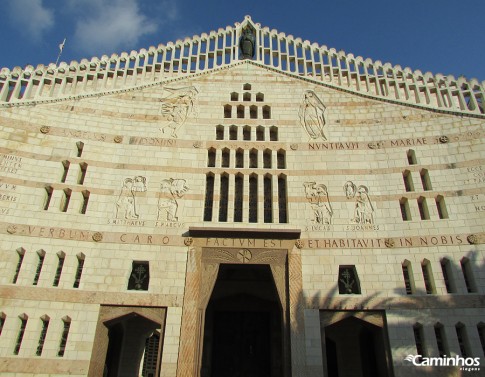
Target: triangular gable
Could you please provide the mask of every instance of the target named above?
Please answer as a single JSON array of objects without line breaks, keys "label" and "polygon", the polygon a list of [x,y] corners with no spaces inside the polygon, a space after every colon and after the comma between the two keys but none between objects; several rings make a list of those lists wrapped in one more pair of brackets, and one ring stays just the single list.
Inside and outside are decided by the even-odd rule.
[{"label": "triangular gable", "polygon": [[456,79],[452,76],[433,75],[391,65],[358,57],[285,34],[253,22],[247,15],[243,22],[213,31],[165,45],[122,54],[82,60],[78,62],[52,64],[47,67],[41,65],[36,68],[29,66],[22,70],[19,66],[11,70],[4,68],[0,71],[0,102],[6,105],[58,100],[80,96],[130,89],[154,83],[229,67],[244,61],[239,46],[241,34],[249,25],[254,32],[256,44],[254,54],[250,61],[257,65],[319,83],[376,98],[426,108],[456,113],[484,116],[485,90],[476,80],[467,81],[463,78]]}]

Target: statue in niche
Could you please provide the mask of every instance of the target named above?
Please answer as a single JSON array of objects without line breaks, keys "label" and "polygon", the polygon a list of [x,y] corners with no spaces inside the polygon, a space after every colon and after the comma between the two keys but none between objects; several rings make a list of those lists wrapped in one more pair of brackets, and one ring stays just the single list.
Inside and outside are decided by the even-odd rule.
[{"label": "statue in niche", "polygon": [[350,222],[360,224],[374,224],[374,208],[371,200],[368,193],[369,191],[367,187],[363,185],[357,187],[353,182],[349,181],[344,184],[344,190],[346,194],[347,199],[355,198],[355,204],[354,215]]},{"label": "statue in niche", "polygon": [[329,200],[327,188],[324,184],[316,184],[316,182],[304,182],[303,185],[305,189],[306,198],[309,202],[314,213],[314,218],[312,221],[318,224],[331,224],[332,221],[333,211]]},{"label": "statue in niche", "polygon": [[248,26],[242,32],[242,34],[239,40],[239,47],[241,51],[242,57],[244,59],[250,59],[254,58],[255,53],[256,49],[256,39],[252,28]]},{"label": "statue in niche", "polygon": [[160,191],[158,205],[158,213],[157,220],[165,221],[174,222],[178,221],[177,212],[178,208],[178,204],[177,199],[182,198],[189,189],[186,185],[186,179],[175,179],[171,178],[169,179],[163,180],[160,187]]},{"label": "statue in niche", "polygon": [[327,138],[324,132],[324,127],[326,123],[326,107],[316,94],[316,93],[311,90],[307,90],[304,94],[299,110],[300,123],[311,139],[318,139],[320,138],[326,142]]},{"label": "statue in niche", "polygon": [[178,137],[176,132],[180,127],[184,125],[188,117],[192,115],[197,116],[196,105],[196,100],[198,91],[193,85],[188,87],[176,88],[163,88],[168,94],[160,100],[161,104],[160,113],[168,123],[160,128],[163,133],[170,132],[170,136],[174,138]]},{"label": "statue in niche", "polygon": [[137,176],[133,178],[128,178],[124,179],[120,193],[118,198],[116,202],[116,219],[139,219],[135,197],[137,192],[147,192],[146,183],[146,178],[142,176]]}]

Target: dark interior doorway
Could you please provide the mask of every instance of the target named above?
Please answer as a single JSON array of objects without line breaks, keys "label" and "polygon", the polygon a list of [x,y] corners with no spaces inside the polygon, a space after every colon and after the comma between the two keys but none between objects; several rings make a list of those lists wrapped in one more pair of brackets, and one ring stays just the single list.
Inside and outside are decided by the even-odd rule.
[{"label": "dark interior doorway", "polygon": [[201,377],[274,377],[283,375],[283,336],[282,311],[270,267],[266,265],[242,265],[221,264],[216,283],[206,310]]},{"label": "dark interior doorway", "polygon": [[385,339],[385,334],[383,328],[352,316],[344,319],[329,326],[325,327],[325,352],[328,377],[389,377],[389,358]]}]

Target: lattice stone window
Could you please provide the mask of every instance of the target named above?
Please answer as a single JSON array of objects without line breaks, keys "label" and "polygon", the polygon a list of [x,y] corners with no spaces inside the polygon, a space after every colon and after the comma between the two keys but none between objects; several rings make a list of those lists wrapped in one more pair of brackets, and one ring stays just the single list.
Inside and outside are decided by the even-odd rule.
[{"label": "lattice stone window", "polygon": [[448,346],[446,339],[445,330],[443,325],[439,322],[438,322],[434,325],[434,329],[436,340],[438,352],[440,357],[446,357],[446,355],[449,355]]},{"label": "lattice stone window", "polygon": [[411,262],[408,260],[404,260],[402,264],[402,269],[405,286],[405,290],[407,295],[412,295],[415,291],[413,275]]},{"label": "lattice stone window", "polygon": [[67,316],[62,319],[63,323],[63,329],[59,345],[59,349],[57,353],[57,356],[62,357],[64,356],[66,348],[69,332],[71,324],[71,318]]},{"label": "lattice stone window", "polygon": [[18,255],[18,261],[16,267],[15,273],[13,279],[12,278],[12,283],[15,284],[17,283],[18,278],[21,268],[24,259],[25,253],[25,249],[22,248],[18,248],[16,251]]},{"label": "lattice stone window", "polygon": [[411,149],[407,151],[407,160],[409,165],[413,165],[417,164],[417,162],[416,155],[414,150]]},{"label": "lattice stone window", "polygon": [[215,181],[214,176],[212,173],[210,173],[206,175],[206,185],[204,211],[204,221],[212,221],[213,208],[214,192],[214,185]]},{"label": "lattice stone window", "polygon": [[444,197],[440,195],[438,195],[435,199],[435,201],[439,218],[442,219],[448,219],[448,214],[445,202]]},{"label": "lattice stone window", "polygon": [[461,267],[463,276],[467,290],[468,293],[475,293],[477,292],[477,288],[475,282],[474,276],[470,260],[466,257],[463,257],[460,262]]},{"label": "lattice stone window", "polygon": [[399,202],[402,219],[404,221],[410,221],[411,219],[411,215],[408,200],[409,199],[402,197]]},{"label": "lattice stone window", "polygon": [[148,290],[150,277],[149,270],[149,261],[132,261],[132,268],[128,283],[127,290],[141,290],[146,291]]},{"label": "lattice stone window", "polygon": [[28,317],[24,312],[23,314],[19,315],[20,323],[19,331],[17,337],[13,353],[14,355],[18,355],[21,348],[22,342],[27,324],[28,318]]},{"label": "lattice stone window", "polygon": [[39,280],[40,276],[42,270],[46,252],[42,249],[37,251],[38,259],[38,261],[34,277],[33,284],[33,285],[37,285]]},{"label": "lattice stone window", "polygon": [[405,170],[402,175],[403,175],[403,179],[406,192],[414,191],[414,185],[412,179],[411,173],[409,170]]},{"label": "lattice stone window", "polygon": [[73,284],[73,288],[79,288],[80,283],[83,271],[85,260],[85,256],[83,253],[79,253],[77,256],[77,265],[74,283]]},{"label": "lattice stone window", "polygon": [[430,262],[428,259],[424,259],[421,264],[422,271],[426,292],[428,294],[436,294],[436,291]]},{"label": "lattice stone window", "polygon": [[[414,335],[417,354],[426,357],[427,355],[425,341],[423,328],[422,324],[418,323],[416,323],[413,327],[413,331]],[[417,359],[421,362],[422,358],[421,357]]]},{"label": "lattice stone window", "polygon": [[471,355],[469,342],[467,333],[465,325],[460,322],[455,325],[455,327],[456,333],[459,346],[461,355],[463,358],[467,358]]},{"label": "lattice stone window", "polygon": [[346,266],[339,266],[338,279],[339,294],[361,294],[360,284],[358,276],[357,271],[354,265],[350,265]]},{"label": "lattice stone window", "polygon": [[57,252],[58,262],[54,278],[53,285],[55,287],[57,287],[59,284],[65,260],[65,253],[62,251]]},{"label": "lattice stone window", "polygon": [[36,352],[36,356],[41,356],[42,354],[43,349],[46,336],[50,320],[49,316],[45,315],[40,318],[42,323],[41,332],[39,338],[37,347]]},{"label": "lattice stone window", "polygon": [[235,182],[234,205],[234,222],[242,222],[243,220],[243,205],[244,183],[244,176],[241,174],[237,174],[235,177]]},{"label": "lattice stone window", "polygon": [[447,292],[448,293],[455,293],[456,289],[454,284],[451,264],[450,260],[446,258],[442,258],[440,262],[443,278]]}]

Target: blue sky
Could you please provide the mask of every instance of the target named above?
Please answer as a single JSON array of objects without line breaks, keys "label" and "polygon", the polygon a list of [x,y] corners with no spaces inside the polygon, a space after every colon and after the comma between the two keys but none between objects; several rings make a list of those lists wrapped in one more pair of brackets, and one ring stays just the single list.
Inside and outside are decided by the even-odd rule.
[{"label": "blue sky", "polygon": [[282,32],[362,57],[430,72],[485,80],[485,0],[304,0],[296,1],[252,0],[238,1],[140,0],[3,0],[3,10],[0,15],[0,67],[9,67],[54,63],[59,51],[58,46],[66,36],[67,40],[61,59],[66,62],[144,48],[197,35],[241,22],[248,13],[254,21]]}]

